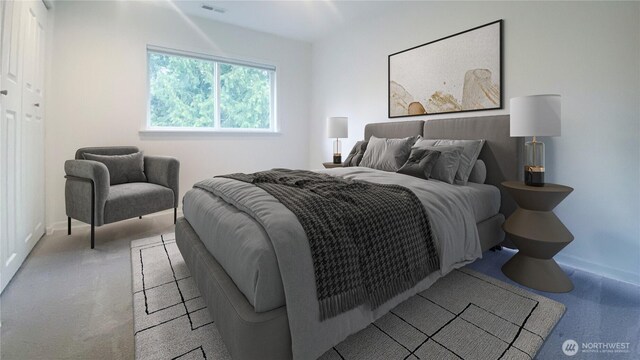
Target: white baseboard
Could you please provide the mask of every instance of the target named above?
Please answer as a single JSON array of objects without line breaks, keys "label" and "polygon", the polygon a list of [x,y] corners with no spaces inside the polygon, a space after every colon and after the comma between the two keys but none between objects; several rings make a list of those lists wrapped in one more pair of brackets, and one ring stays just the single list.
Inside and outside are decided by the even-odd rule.
[{"label": "white baseboard", "polygon": [[572,255],[567,255],[561,253],[554,257],[554,258],[558,263],[600,276],[638,286],[640,286],[640,274],[610,267],[610,266],[594,263]]},{"label": "white baseboard", "polygon": [[[47,226],[46,233],[50,235],[58,231],[67,231],[67,220],[52,223]],[[166,210],[164,211],[142,216],[145,218],[153,218],[161,216],[173,215],[173,210]],[[91,225],[80,221],[72,219],[71,224],[72,229],[76,229],[87,228]],[[183,216],[182,210],[178,209],[177,218]]]}]

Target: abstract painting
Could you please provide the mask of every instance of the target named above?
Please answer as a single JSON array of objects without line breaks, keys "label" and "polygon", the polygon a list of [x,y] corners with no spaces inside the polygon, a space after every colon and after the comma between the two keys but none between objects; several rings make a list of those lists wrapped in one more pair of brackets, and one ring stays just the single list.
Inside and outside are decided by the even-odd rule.
[{"label": "abstract painting", "polygon": [[440,39],[389,55],[388,66],[389,75],[388,102],[389,118],[496,109],[502,109],[502,20],[493,22]]}]

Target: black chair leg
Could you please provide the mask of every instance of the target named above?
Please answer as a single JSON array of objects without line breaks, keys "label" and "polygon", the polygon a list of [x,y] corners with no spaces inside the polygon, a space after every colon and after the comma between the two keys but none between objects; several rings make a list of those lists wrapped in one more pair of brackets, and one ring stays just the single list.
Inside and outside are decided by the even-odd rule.
[{"label": "black chair leg", "polygon": [[93,181],[91,181],[92,187],[91,209],[91,249],[94,249],[95,241],[95,185]]},{"label": "black chair leg", "polygon": [[177,220],[177,208],[174,208],[174,225],[176,224]]},{"label": "black chair leg", "polygon": [[[93,180],[94,179],[73,176],[69,175],[65,175],[65,178],[68,179],[86,182],[89,182],[91,185],[91,218],[90,222],[91,228],[91,249],[94,249],[95,245],[95,221],[96,199],[95,184]],[[71,219],[72,218],[68,217],[68,235],[72,234],[71,233]]]},{"label": "black chair leg", "polygon": [[139,219],[142,219],[142,216],[139,216]]}]

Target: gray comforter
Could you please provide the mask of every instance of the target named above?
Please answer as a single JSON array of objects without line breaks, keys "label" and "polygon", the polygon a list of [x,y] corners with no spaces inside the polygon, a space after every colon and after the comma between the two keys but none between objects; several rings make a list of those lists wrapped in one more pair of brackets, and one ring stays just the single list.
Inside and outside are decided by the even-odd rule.
[{"label": "gray comforter", "polygon": [[[441,270],[433,273],[412,288],[398,295],[373,311],[366,304],[324,321],[319,321],[319,307],[316,294],[314,271],[309,245],[304,230],[293,213],[265,191],[250,184],[223,178],[207,179],[198,185],[220,199],[252,217],[264,230],[271,241],[277,260],[283,284],[292,338],[292,351],[295,359],[314,359],[350,335],[360,330],[386,313],[392,308],[409,297],[427,288],[440,277],[452,270],[478,258],[481,254],[476,225],[470,200],[459,192],[446,191],[450,185],[433,181],[427,181],[400,174],[383,172],[366,168],[344,168],[324,171],[333,175],[385,184],[399,184],[412,190],[422,202],[431,220],[440,256]],[[237,236],[242,236],[242,227],[239,227]]]},{"label": "gray comforter", "polygon": [[220,176],[253,184],[269,193],[294,213],[305,231],[312,255],[321,321],[366,303],[375,308],[396,295],[412,287],[420,280],[439,268],[439,259],[434,243],[428,216],[421,202],[412,191],[402,186],[377,184],[303,170],[275,169],[251,174],[238,173]]}]

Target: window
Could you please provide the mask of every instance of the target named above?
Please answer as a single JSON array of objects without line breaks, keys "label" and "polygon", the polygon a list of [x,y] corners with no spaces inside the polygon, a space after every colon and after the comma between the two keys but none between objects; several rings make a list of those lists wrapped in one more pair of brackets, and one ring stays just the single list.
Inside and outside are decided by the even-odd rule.
[{"label": "window", "polygon": [[212,57],[152,49],[148,49],[149,93],[149,114],[146,129],[157,130],[261,131],[268,132],[275,132],[275,67]]}]

